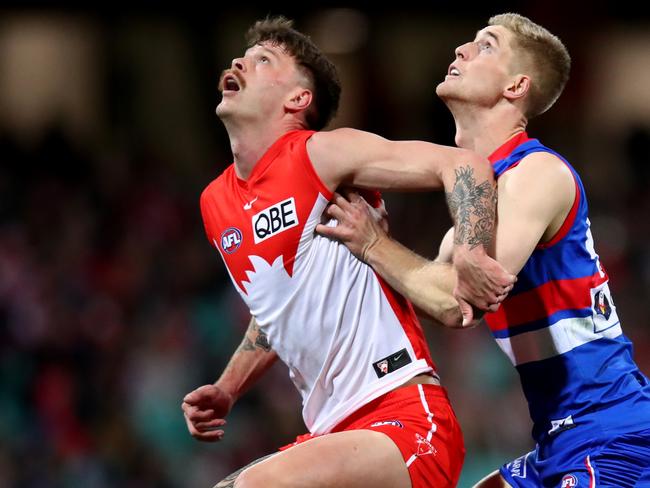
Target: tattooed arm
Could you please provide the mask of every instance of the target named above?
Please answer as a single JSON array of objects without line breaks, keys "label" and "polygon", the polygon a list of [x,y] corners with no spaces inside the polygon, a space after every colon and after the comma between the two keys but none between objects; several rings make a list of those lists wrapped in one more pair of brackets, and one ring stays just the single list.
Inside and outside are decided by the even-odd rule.
[{"label": "tattooed arm", "polygon": [[496,189],[491,166],[487,160],[470,151],[418,141],[390,141],[370,133],[349,129],[339,129],[333,131],[316,133],[307,141],[307,148],[312,164],[325,185],[332,190],[343,184],[364,188],[374,188],[382,190],[409,190],[444,189],[447,195],[451,216],[457,229],[455,242],[454,261],[458,271],[458,280],[454,293],[460,305],[466,324],[471,322],[473,313],[471,303],[484,310],[494,310],[498,303],[497,299],[514,281],[515,277],[506,272],[498,263],[487,255],[495,228]]},{"label": "tattooed arm", "polygon": [[452,190],[446,192],[447,201],[454,222],[453,245],[453,262],[456,274],[456,284],[453,292],[463,317],[463,325],[468,325],[473,322],[475,316],[473,305],[484,311],[496,311],[500,303],[506,296],[516,278],[510,274],[498,263],[487,255],[492,243],[492,237],[495,231],[497,195],[496,189],[488,181],[476,182],[473,167],[467,166],[455,169],[455,180]]},{"label": "tattooed arm", "polygon": [[[471,167],[476,186],[485,183],[491,188],[495,188],[492,168],[487,160],[468,150],[420,141],[392,141],[368,132],[345,128],[326,132],[316,132],[307,142],[307,149],[311,162],[322,181],[330,190],[334,190],[342,184],[369,189],[410,191],[439,190],[452,191],[458,180],[457,170],[462,167]],[[458,203],[460,211],[472,202],[461,199]]]},{"label": "tattooed arm", "polygon": [[266,335],[260,328],[255,319],[251,318],[249,326],[240,345],[234,353],[224,371],[216,383],[211,385],[205,385],[187,394],[183,399],[182,408],[188,429],[191,435],[199,440],[208,441],[220,441],[224,434],[223,427],[226,423],[225,418],[234,404],[248,388],[258,380],[275,362],[277,356],[270,346]]},{"label": "tattooed arm", "polygon": [[452,219],[457,227],[456,245],[467,247],[468,251],[478,250],[486,252],[494,235],[496,208],[496,185],[491,165],[488,161],[472,151],[420,141],[391,141],[371,133],[350,129],[339,129],[333,131],[315,133],[307,142],[307,149],[312,163],[321,179],[332,191],[343,184],[354,187],[384,190],[404,190],[417,191],[436,189],[445,189]]},{"label": "tattooed arm", "polygon": [[[459,303],[451,295],[451,290],[457,285],[457,266],[452,266],[455,229],[451,228],[442,241],[438,258],[433,262],[417,255],[388,236],[377,222],[377,217],[362,198],[353,193],[348,195],[349,202],[338,194],[328,210],[329,214],[340,222],[337,227],[317,226],[317,232],[340,240],[358,257],[368,263],[392,286],[424,312],[445,325],[452,327],[461,327]],[[575,184],[571,172],[561,160],[547,153],[534,153],[523,159],[517,167],[505,173],[499,181],[498,222],[495,244],[496,259],[511,273],[518,274],[538,244],[551,240],[562,226],[575,200]],[[501,300],[506,296],[502,295],[497,300]]]}]

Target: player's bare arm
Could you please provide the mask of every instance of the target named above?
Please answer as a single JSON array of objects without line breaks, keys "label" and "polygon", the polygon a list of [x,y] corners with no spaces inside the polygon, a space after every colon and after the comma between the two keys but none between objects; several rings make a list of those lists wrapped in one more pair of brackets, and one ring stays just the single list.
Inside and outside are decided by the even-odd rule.
[{"label": "player's bare arm", "polygon": [[492,170],[487,160],[470,151],[418,141],[390,141],[376,135],[352,129],[339,129],[334,131],[317,133],[308,142],[307,148],[313,164],[326,185],[334,189],[342,183],[365,188],[413,190],[445,189],[452,218],[456,229],[454,256],[459,276],[455,293],[460,303],[467,322],[471,321],[472,311],[468,301],[477,305],[490,296],[502,294],[504,289],[515,280],[486,255],[494,232],[496,200],[496,190]]},{"label": "player's bare arm", "polygon": [[[502,175],[499,181],[498,223],[495,240],[495,254],[497,261],[513,274],[519,273],[537,245],[548,241],[557,233],[569,213],[575,197],[575,183],[571,172],[563,162],[549,153],[541,152],[532,154],[523,159],[519,165]],[[455,229],[450,229],[441,243],[439,254],[435,261],[450,263],[452,258],[452,240]]]},{"label": "player's bare arm", "polygon": [[[377,226],[373,224],[373,219],[366,203],[358,196],[350,194],[350,203],[340,196],[328,212],[340,221],[337,227],[319,226],[318,231],[340,240],[361,258],[373,267],[380,275],[424,312],[445,325],[452,327],[459,327],[458,303],[454,300],[450,305],[451,294],[456,282],[456,269],[451,266],[455,228],[450,230],[443,239],[438,257],[432,262],[418,255],[391,238]],[[496,232],[496,258],[513,275],[519,272],[538,243],[549,240],[561,226],[569,212],[575,196],[575,184],[569,169],[557,158],[547,153],[535,153],[525,158],[518,166],[502,176],[499,183],[498,224]],[[504,294],[493,298],[498,302],[506,298]]]},{"label": "player's bare arm", "polygon": [[[539,152],[530,155],[523,159],[519,165],[502,175],[499,181],[498,192],[498,221],[495,240],[495,254],[497,261],[513,274],[518,274],[538,244],[550,240],[557,232],[568,215],[575,197],[575,183],[571,172],[561,160],[549,153]],[[453,243],[455,229],[450,229],[443,239],[436,262],[452,263]]]},{"label": "player's bare arm", "polygon": [[315,133],[308,141],[307,150],[314,166],[324,183],[334,191],[341,183],[363,188],[386,190],[409,190],[416,191],[442,189],[450,191],[456,183],[455,168],[470,166],[475,171],[477,180],[481,182],[486,181],[494,188],[494,178],[488,162],[472,151],[420,141],[392,141],[372,133],[349,128],[335,130]]},{"label": "player's bare arm", "polygon": [[218,381],[214,384],[202,386],[186,395],[182,403],[182,408],[188,429],[191,435],[198,440],[212,442],[221,440],[224,435],[225,418],[235,403],[275,362],[277,356],[270,346],[266,335],[260,328],[255,319],[252,317],[242,342],[234,353]]},{"label": "player's bare arm", "polygon": [[518,274],[538,244],[549,241],[561,227],[570,211],[576,195],[576,184],[570,170],[560,159],[550,153],[541,152],[528,155],[514,168],[503,174],[499,180],[498,223],[495,240],[495,257],[511,273]]}]

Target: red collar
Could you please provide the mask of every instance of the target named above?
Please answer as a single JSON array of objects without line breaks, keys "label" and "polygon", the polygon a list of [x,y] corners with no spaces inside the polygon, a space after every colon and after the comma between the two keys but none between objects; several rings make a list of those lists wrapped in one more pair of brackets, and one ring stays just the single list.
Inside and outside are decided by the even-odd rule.
[{"label": "red collar", "polygon": [[525,131],[517,134],[513,136],[491,154],[488,159],[493,164],[497,161],[501,160],[510,155],[515,148],[522,144],[526,142],[530,139]]}]

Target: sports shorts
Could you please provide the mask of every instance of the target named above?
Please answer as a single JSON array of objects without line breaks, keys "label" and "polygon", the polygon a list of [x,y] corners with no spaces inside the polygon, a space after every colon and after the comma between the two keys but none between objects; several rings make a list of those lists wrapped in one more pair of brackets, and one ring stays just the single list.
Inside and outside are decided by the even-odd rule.
[{"label": "sports shorts", "polygon": [[639,432],[619,435],[609,438],[586,438],[581,442],[576,442],[574,438],[562,452],[547,459],[541,459],[539,447],[525,455],[501,467],[500,473],[513,488],[553,487],[562,488],[650,488],[650,429]]},{"label": "sports shorts", "polygon": [[[336,426],[331,433],[353,430],[371,430],[384,433],[394,442],[399,449],[409,472],[412,488],[434,488],[456,487],[460,474],[465,454],[462,433],[444,388],[437,385],[417,384],[399,388],[381,396],[365,405]],[[284,450],[315,437],[310,434],[299,436],[295,442],[279,450]]]}]

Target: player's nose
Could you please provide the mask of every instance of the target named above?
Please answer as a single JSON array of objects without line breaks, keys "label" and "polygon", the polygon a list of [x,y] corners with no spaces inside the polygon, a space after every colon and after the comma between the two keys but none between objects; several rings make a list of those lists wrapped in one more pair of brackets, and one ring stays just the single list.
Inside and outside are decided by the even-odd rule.
[{"label": "player's nose", "polygon": [[469,58],[470,54],[470,50],[472,45],[471,41],[461,45],[456,48],[455,51],[456,58],[465,60]]},{"label": "player's nose", "polygon": [[240,71],[245,71],[245,63],[243,58],[235,58],[234,60],[233,58],[231,65],[232,69],[236,69]]}]

